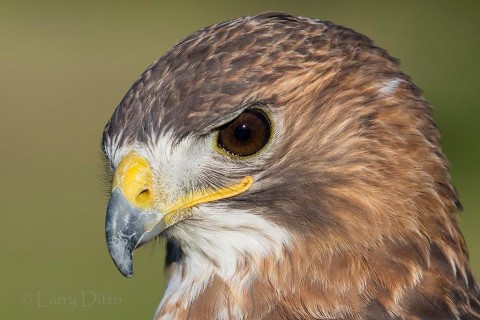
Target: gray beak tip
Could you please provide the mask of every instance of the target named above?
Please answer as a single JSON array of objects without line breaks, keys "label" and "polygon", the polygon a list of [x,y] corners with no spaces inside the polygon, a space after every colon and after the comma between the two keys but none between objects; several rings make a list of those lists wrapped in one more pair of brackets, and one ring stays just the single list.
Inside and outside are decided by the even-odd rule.
[{"label": "gray beak tip", "polygon": [[133,270],[131,269],[129,270],[120,270],[121,274],[125,277],[127,278],[131,278],[133,275]]},{"label": "gray beak tip", "polygon": [[123,276],[128,277],[132,277],[133,273],[133,262],[132,249],[128,248],[128,244],[123,241],[117,242],[110,242],[109,248],[110,254],[116,266]]},{"label": "gray beak tip", "polygon": [[106,220],[106,240],[108,249],[112,259],[120,272],[126,277],[131,277],[133,274],[133,258],[132,253],[139,241],[138,236],[140,226],[136,225],[136,215],[138,210],[133,208],[119,191],[115,190],[113,193],[108,206]]}]

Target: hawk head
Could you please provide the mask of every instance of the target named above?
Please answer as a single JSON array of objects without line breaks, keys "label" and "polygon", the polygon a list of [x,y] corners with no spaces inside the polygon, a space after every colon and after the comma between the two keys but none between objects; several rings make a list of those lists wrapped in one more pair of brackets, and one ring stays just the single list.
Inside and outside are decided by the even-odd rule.
[{"label": "hawk head", "polygon": [[160,235],[169,239],[171,262],[166,292],[157,312],[158,318],[192,318],[345,319],[386,319],[459,317],[479,315],[478,289],[469,267],[466,246],[456,223],[455,214],[460,205],[447,171],[447,162],[440,148],[439,133],[432,120],[432,111],[411,79],[399,70],[399,63],[365,36],[328,22],[276,13],[270,13],[230,21],[205,28],[184,39],[148,68],[127,93],[104,130],[103,149],[114,173],[111,198],[107,209],[106,238],[111,256],[122,275],[132,276],[132,250]]}]

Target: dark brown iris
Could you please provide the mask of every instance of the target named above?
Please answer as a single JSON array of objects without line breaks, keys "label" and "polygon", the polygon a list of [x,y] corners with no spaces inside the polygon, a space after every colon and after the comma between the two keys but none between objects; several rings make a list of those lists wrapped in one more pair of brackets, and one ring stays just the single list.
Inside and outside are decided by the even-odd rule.
[{"label": "dark brown iris", "polygon": [[265,146],[269,140],[271,132],[270,128],[270,124],[265,114],[259,110],[246,110],[246,111],[229,123],[223,126],[220,130],[218,140],[218,146],[230,153],[234,155],[243,157],[253,155]]}]

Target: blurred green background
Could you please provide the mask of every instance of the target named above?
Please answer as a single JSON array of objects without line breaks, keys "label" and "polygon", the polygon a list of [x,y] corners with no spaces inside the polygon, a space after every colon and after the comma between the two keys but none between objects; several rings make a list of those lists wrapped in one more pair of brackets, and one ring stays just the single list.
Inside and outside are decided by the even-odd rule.
[{"label": "blurred green background", "polygon": [[453,180],[460,193],[465,210],[459,219],[470,249],[473,268],[480,276],[480,110],[478,106],[480,63],[480,1],[404,1],[400,2],[370,1],[254,1],[191,1],[187,2],[149,1],[1,1],[0,6],[0,188],[0,276],[0,318],[5,319],[151,319],[164,289],[163,244],[150,245],[136,252],[134,278],[126,279],[117,271],[108,254],[104,238],[104,217],[107,198],[102,181],[100,142],[103,127],[124,94],[145,68],[183,37],[204,26],[243,15],[251,15],[270,10],[279,10],[332,21],[352,28],[369,36],[402,62],[403,68],[424,91],[427,98],[435,109],[435,118],[443,134],[443,147],[450,161]]}]

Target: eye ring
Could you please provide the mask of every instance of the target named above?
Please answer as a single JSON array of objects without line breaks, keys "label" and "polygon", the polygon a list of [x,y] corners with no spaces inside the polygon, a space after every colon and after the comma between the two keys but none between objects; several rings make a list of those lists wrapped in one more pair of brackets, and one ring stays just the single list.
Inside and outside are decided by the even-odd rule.
[{"label": "eye ring", "polygon": [[271,138],[272,128],[271,122],[266,114],[262,110],[256,109],[248,109],[241,114],[235,119],[219,128],[219,131],[217,137],[217,147],[228,154],[236,157],[243,158],[255,155],[265,147]]}]

